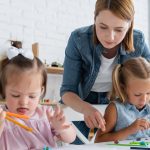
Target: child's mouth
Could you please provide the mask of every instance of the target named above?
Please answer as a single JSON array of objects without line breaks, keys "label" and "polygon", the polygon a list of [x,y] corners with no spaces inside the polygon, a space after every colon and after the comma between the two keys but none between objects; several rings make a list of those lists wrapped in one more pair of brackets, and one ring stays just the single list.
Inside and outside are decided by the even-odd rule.
[{"label": "child's mouth", "polygon": [[17,108],[17,112],[20,114],[27,114],[28,110],[27,108]]}]

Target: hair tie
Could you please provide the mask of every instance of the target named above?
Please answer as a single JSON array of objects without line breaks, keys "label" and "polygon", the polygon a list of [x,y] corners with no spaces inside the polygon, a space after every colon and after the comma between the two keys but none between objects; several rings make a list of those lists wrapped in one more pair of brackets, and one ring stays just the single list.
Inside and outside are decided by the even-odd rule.
[{"label": "hair tie", "polygon": [[25,50],[21,48],[17,48],[13,46],[10,46],[12,47],[8,49],[7,52],[7,56],[9,60],[15,57],[16,56],[18,56],[20,54],[29,59],[33,60],[34,56],[32,52],[33,51],[27,50]]}]

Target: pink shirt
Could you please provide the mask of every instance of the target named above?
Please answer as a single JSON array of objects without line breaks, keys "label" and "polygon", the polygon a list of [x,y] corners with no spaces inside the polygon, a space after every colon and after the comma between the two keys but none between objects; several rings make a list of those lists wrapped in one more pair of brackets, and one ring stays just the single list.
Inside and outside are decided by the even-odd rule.
[{"label": "pink shirt", "polygon": [[[48,109],[52,109],[52,107],[48,106],[41,106],[40,104],[36,110],[35,114],[28,120],[23,120],[16,118],[14,118],[14,119],[23,124],[34,129],[34,132],[29,132],[17,125],[7,120],[5,120],[5,124],[4,129],[0,138],[0,150],[34,150],[41,149],[41,150],[46,146],[52,147],[56,147],[55,134],[52,132],[51,127],[46,115],[46,110]],[[4,109],[2,110],[8,111],[4,105],[3,106],[0,106],[1,107]]]}]

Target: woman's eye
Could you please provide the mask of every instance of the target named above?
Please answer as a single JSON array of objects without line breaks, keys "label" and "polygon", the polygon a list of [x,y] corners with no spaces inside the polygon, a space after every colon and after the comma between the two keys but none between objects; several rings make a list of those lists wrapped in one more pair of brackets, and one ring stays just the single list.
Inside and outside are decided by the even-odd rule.
[{"label": "woman's eye", "polygon": [[102,29],[108,29],[105,27],[99,27]]},{"label": "woman's eye", "polygon": [[116,30],[116,32],[122,32],[122,30]]}]

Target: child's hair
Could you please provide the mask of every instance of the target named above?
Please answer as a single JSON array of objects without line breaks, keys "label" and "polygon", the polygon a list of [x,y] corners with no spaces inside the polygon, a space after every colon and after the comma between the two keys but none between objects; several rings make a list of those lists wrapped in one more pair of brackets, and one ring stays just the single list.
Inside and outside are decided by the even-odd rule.
[{"label": "child's hair", "polygon": [[[25,71],[33,69],[32,70],[37,73],[41,73],[42,79],[42,86],[44,86],[44,91],[42,96],[41,97],[42,99],[45,95],[46,91],[47,77],[47,73],[44,65],[40,60],[39,58],[35,57],[32,59],[28,59],[30,58],[25,57],[21,54],[19,54],[11,59],[5,58],[6,59],[2,60],[0,70],[0,94],[3,99],[5,99],[5,89],[7,82],[8,77],[15,73],[15,74],[19,74]],[[22,48],[22,43],[18,41],[14,41],[10,43],[12,44],[11,45],[17,48]]]},{"label": "child's hair", "polygon": [[114,69],[112,75],[112,89],[111,100],[116,100],[114,99],[119,98],[120,101],[124,103],[125,101],[128,97],[126,91],[126,87],[127,89],[129,79],[133,78],[146,79],[150,78],[150,63],[145,59],[141,57],[136,57],[138,58],[133,58],[128,60],[122,64],[118,64]]}]

